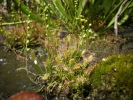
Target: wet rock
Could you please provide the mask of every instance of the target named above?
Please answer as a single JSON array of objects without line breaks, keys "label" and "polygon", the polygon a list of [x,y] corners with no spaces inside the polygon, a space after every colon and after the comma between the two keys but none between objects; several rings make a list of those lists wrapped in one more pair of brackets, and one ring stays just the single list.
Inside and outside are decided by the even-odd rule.
[{"label": "wet rock", "polygon": [[27,91],[28,92],[21,92],[14,95],[9,98],[8,100],[44,100],[44,98],[40,95],[36,93]]}]

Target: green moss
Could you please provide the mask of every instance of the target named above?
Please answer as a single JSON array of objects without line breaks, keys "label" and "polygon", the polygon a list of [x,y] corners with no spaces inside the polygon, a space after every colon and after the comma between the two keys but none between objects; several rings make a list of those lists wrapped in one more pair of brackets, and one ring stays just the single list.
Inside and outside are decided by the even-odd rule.
[{"label": "green moss", "polygon": [[98,91],[102,91],[103,95],[108,92],[111,93],[108,95],[112,95],[110,94],[115,93],[116,96],[120,96],[118,98],[122,95],[123,97],[123,95],[129,97],[127,98],[131,97],[132,94],[133,96],[133,85],[132,87],[133,81],[133,56],[131,55],[115,55],[110,57],[109,57],[105,60],[98,63],[98,64],[92,73],[90,77],[90,80],[94,89],[96,89]]}]

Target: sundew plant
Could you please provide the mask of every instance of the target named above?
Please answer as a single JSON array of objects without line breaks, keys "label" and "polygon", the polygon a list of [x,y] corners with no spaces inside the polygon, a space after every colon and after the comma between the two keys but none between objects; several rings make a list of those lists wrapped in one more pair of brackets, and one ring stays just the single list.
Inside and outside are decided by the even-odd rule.
[{"label": "sundew plant", "polygon": [[[83,99],[84,97],[84,95],[85,87],[89,87],[89,76],[92,70],[95,66],[96,65],[89,66],[89,63],[96,61],[95,54],[88,51],[84,47],[86,46],[85,42],[87,41],[81,41],[82,38],[77,38],[73,35],[69,35],[62,39],[57,38],[54,36],[48,37],[50,41],[45,41],[45,47],[47,50],[47,57],[42,61],[44,65],[43,67],[40,66],[37,59],[36,60],[34,52],[31,52],[32,57],[35,59],[34,62],[35,66],[36,64],[36,69],[38,69],[39,75],[38,80],[35,82],[42,83],[43,83],[42,86],[46,92],[55,96],[66,95],[72,95],[68,98],[76,99],[80,99],[79,98]],[[37,75],[37,73],[33,74],[36,75]]]}]

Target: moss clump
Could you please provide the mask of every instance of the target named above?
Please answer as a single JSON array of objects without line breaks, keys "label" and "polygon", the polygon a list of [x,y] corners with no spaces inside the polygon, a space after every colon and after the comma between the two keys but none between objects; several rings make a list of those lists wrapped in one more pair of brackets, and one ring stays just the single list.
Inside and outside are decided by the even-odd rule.
[{"label": "moss clump", "polygon": [[92,97],[98,100],[105,99],[118,100],[131,100],[131,99],[133,96],[133,56],[131,55],[115,55],[110,57],[109,57],[103,61],[99,62],[95,69],[93,71],[90,77],[90,80],[92,84],[93,90],[91,94],[91,98]]}]

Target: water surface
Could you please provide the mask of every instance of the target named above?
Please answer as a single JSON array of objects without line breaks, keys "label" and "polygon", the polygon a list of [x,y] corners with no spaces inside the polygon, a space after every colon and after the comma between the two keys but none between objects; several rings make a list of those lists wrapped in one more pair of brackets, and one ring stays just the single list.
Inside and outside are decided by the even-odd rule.
[{"label": "water surface", "polygon": [[5,100],[2,98],[6,98],[18,92],[23,91],[35,91],[36,89],[36,85],[30,81],[28,77],[27,76],[26,71],[24,70],[17,71],[16,69],[19,68],[23,68],[25,67],[25,63],[26,62],[22,61],[16,59],[16,55],[12,52],[7,52],[4,50],[4,46],[0,46],[0,100]]}]

